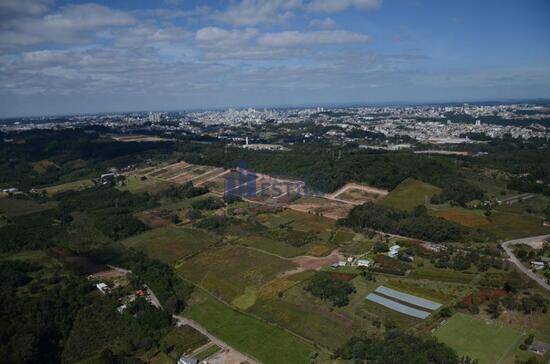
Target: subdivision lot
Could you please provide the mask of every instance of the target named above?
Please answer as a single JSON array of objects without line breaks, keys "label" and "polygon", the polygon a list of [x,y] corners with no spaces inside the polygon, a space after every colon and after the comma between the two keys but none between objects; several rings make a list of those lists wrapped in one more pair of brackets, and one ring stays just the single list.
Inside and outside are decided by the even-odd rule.
[{"label": "subdivision lot", "polygon": [[468,315],[457,313],[445,322],[435,333],[437,339],[453,348],[461,356],[470,356],[471,358],[478,359],[480,364],[492,364],[496,363],[514,349],[519,344],[523,337],[521,333],[509,327],[499,324],[495,324],[483,321]]},{"label": "subdivision lot", "polygon": [[407,178],[396,187],[386,196],[380,201],[381,204],[388,207],[405,210],[413,210],[416,206],[428,203],[433,196],[442,192],[440,188],[418,180],[411,178]]},{"label": "subdivision lot", "polygon": [[375,188],[367,185],[363,185],[355,183],[349,183],[333,193],[326,197],[347,201],[353,204],[360,204],[364,203],[368,201],[377,201],[385,197],[389,192],[386,190]]},{"label": "subdivision lot", "polygon": [[290,209],[309,214],[320,215],[327,218],[335,220],[346,217],[354,205],[350,203],[343,203],[345,202],[331,200],[319,197],[302,197],[292,202],[289,206]]},{"label": "subdivision lot", "polygon": [[445,219],[449,221],[452,221],[468,227],[483,227],[488,226],[491,222],[483,213],[485,212],[481,210],[475,210],[467,209],[460,207],[455,207],[447,206],[441,207],[437,205],[431,205],[429,209],[431,214]]},{"label": "subdivision lot", "polygon": [[409,274],[408,278],[421,279],[449,282],[456,283],[468,284],[475,278],[475,274],[465,273],[449,269],[427,268],[421,268],[415,270]]},{"label": "subdivision lot", "polygon": [[200,230],[188,228],[172,227],[164,227],[150,230],[122,241],[125,246],[134,248],[142,251],[152,258],[171,264],[180,259],[208,248],[216,242],[218,238],[210,233]]},{"label": "subdivision lot", "polygon": [[155,194],[165,190],[175,185],[175,184],[152,177],[139,176],[135,175],[128,175],[123,186],[118,186],[117,188],[124,191],[128,191],[132,193],[143,193],[147,192],[153,194]]},{"label": "subdivision lot", "polygon": [[182,263],[178,269],[184,276],[228,302],[235,300],[240,296],[245,295],[247,300],[254,299],[254,290],[275,278],[280,273],[294,268],[295,264],[291,261],[240,246],[224,246],[199,253]]},{"label": "subdivision lot", "polygon": [[198,302],[187,308],[185,312],[186,316],[198,322],[210,332],[236,349],[257,359],[265,364],[292,363],[300,364],[309,362],[309,357],[312,352],[316,351],[312,345],[275,326],[269,325],[257,319],[238,312],[203,294]]}]

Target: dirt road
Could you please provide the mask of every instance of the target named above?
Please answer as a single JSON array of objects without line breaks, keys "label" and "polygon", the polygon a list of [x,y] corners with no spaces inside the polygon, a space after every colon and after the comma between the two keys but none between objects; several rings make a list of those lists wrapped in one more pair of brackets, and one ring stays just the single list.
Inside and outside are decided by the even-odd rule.
[{"label": "dirt road", "polygon": [[502,243],[501,245],[509,257],[509,259],[518,269],[545,289],[550,292],[550,286],[544,278],[531,271],[530,269],[523,265],[521,261],[513,254],[513,245],[520,244],[526,244],[536,248],[542,247],[542,242],[549,238],[550,238],[550,235],[542,235],[540,236],[531,237],[520,239],[512,240]]}]

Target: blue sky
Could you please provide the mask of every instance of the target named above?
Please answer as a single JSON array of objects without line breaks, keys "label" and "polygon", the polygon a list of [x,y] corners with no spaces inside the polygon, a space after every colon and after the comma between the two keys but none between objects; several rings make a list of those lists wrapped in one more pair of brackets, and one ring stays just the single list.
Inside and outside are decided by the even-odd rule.
[{"label": "blue sky", "polygon": [[13,116],[143,110],[177,110],[237,106],[267,106],[344,103],[415,102],[463,101],[550,97],[550,2],[544,0],[500,1],[356,0],[263,0],[202,1],[180,0],[150,1],[105,1],[1,0],[0,5],[0,117]]}]

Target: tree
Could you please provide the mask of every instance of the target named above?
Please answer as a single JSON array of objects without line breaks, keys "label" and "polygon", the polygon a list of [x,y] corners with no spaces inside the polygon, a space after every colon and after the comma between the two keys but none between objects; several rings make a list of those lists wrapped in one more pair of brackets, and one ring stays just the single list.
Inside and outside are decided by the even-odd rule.
[{"label": "tree", "polygon": [[498,299],[494,299],[496,300],[493,300],[488,304],[487,311],[491,316],[491,317],[495,319],[499,317],[502,312],[502,308]]}]

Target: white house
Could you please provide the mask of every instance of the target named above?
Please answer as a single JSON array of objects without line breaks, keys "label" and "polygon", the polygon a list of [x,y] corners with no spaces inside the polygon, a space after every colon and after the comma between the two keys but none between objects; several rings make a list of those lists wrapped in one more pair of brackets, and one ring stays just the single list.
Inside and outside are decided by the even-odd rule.
[{"label": "white house", "polygon": [[96,284],[96,288],[103,294],[106,295],[104,294],[110,293],[110,289],[108,285],[104,283],[101,282],[101,283]]},{"label": "white house", "polygon": [[398,257],[397,256],[401,247],[398,245],[394,245],[389,248],[388,256],[392,258]]},{"label": "white house", "polygon": [[366,259],[359,259],[357,262],[357,266],[364,267],[370,267],[372,263],[372,262]]}]

